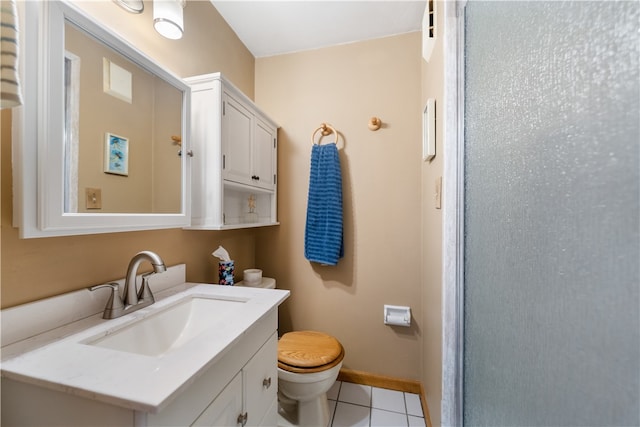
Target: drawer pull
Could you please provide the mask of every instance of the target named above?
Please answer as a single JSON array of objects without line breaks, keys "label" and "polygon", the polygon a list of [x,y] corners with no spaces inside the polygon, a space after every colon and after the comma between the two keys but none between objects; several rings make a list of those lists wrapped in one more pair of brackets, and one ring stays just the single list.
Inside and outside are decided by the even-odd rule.
[{"label": "drawer pull", "polygon": [[262,384],[264,388],[268,389],[271,385],[272,379],[271,381],[271,377],[264,379]]}]

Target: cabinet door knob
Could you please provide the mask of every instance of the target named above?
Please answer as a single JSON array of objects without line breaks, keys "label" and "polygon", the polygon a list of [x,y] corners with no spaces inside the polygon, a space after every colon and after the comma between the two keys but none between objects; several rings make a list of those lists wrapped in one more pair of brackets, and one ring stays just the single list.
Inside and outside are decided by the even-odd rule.
[{"label": "cabinet door knob", "polygon": [[256,175],[253,175],[251,178],[251,179],[256,180],[260,180],[260,177]]},{"label": "cabinet door knob", "polygon": [[238,418],[237,419],[237,424],[239,424],[244,427],[247,422],[248,418],[248,413],[246,412],[243,414],[239,414]]},{"label": "cabinet door knob", "polygon": [[269,378],[267,378],[263,379],[263,383],[262,384],[264,388],[268,389],[271,385],[272,380],[270,376]]}]

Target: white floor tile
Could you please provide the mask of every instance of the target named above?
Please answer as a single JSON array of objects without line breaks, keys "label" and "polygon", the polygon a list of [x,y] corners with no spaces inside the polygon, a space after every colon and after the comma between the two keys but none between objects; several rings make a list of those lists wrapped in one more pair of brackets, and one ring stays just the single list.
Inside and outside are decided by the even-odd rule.
[{"label": "white floor tile", "polygon": [[401,413],[386,411],[375,408],[371,410],[371,427],[408,427],[407,414]]},{"label": "white floor tile", "polygon": [[405,397],[407,410],[407,414],[416,416],[424,418],[424,416],[421,404],[420,396],[417,394],[405,393]]},{"label": "white floor tile", "polygon": [[343,382],[341,386],[340,391],[337,401],[351,403],[359,405],[370,406],[371,402],[371,386],[367,386],[358,384]]},{"label": "white floor tile", "polygon": [[409,427],[426,427],[425,421],[424,418],[410,415],[408,415]]},{"label": "white floor tile", "polygon": [[337,400],[338,398],[338,394],[340,389],[341,383],[340,381],[336,381],[327,393],[327,398],[330,400]]},{"label": "white floor tile", "polygon": [[[330,415],[330,419],[327,427],[426,427],[419,394],[409,393],[351,383],[336,381],[327,393]],[[279,413],[278,426],[294,426]]]},{"label": "white floor tile", "polygon": [[405,401],[403,392],[399,391],[373,387],[372,390],[372,407],[375,408],[389,411],[398,412],[404,414],[406,413]]},{"label": "white floor tile", "polygon": [[370,417],[370,408],[368,407],[341,402],[337,402],[335,413],[333,420],[332,427],[369,427]]}]

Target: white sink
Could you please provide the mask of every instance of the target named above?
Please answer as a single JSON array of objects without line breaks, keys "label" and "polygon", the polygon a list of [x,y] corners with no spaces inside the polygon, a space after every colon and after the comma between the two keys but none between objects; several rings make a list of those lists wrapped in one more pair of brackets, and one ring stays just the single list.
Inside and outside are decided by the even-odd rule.
[{"label": "white sink", "polygon": [[82,342],[84,344],[148,356],[160,356],[180,347],[202,333],[228,318],[234,310],[247,301],[240,299],[227,299],[204,296],[191,295],[168,306],[158,309],[158,311],[115,330],[110,331],[97,337],[92,337]]}]

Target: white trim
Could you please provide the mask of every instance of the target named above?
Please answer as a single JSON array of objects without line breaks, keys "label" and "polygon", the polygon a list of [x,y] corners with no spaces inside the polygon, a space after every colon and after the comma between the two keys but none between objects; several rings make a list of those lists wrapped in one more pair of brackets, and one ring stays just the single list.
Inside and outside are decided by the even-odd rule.
[{"label": "white trim", "polygon": [[463,337],[464,318],[463,314],[464,244],[464,80],[464,12],[466,0],[459,0],[455,2],[445,2],[444,54],[445,60],[445,83],[444,94],[446,110],[444,116],[444,195],[443,228],[443,338],[442,389],[441,421],[443,426],[461,426],[463,422]]},{"label": "white trim", "polygon": [[[65,50],[65,79],[69,84],[66,88],[67,99],[65,107],[67,111],[65,127],[65,161],[64,168],[67,172],[65,175],[64,188],[66,188],[66,194],[64,197],[64,212],[78,212],[78,172],[79,150],[79,122],[80,76],[81,58],[71,52]],[[69,79],[67,80],[67,73],[69,73]]]},{"label": "white trim", "polygon": [[[431,1],[427,0],[427,2],[423,16],[422,23],[422,53],[423,59],[428,63],[430,59],[435,46],[438,32],[437,23],[437,6],[438,2],[435,0]],[[433,29],[431,32],[430,17],[433,19],[432,24]],[[430,6],[432,6],[433,10],[430,10]]]}]

